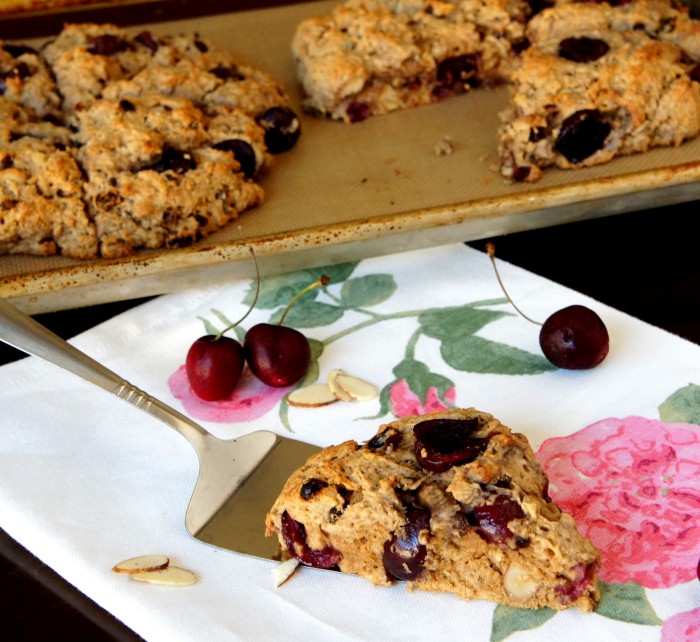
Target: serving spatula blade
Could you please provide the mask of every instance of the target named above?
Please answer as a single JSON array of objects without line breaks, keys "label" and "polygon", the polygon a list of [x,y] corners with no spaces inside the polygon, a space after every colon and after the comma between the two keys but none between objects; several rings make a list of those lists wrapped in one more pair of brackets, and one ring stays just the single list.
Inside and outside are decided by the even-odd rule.
[{"label": "serving spatula blade", "polygon": [[185,524],[189,533],[197,539],[211,545],[243,554],[273,560],[279,559],[279,545],[276,538],[265,538],[265,516],[290,474],[320,448],[264,430],[251,433],[240,438],[227,440],[217,438],[187,416],[135,387],[0,297],[0,340],[22,351],[51,363],[129,403],[173,428],[190,442],[199,458],[199,474],[186,511]]}]

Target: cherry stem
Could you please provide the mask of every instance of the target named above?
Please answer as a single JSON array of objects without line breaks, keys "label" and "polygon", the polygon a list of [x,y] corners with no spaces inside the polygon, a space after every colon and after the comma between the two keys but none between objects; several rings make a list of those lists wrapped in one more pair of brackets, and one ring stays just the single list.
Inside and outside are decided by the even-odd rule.
[{"label": "cherry stem", "polygon": [[514,309],[525,319],[536,325],[542,325],[542,323],[532,319],[518,308],[518,307],[511,298],[506,289],[501,278],[496,264],[495,255],[495,245],[489,241],[486,245],[486,251],[492,263],[497,280],[505,296]]},{"label": "cherry stem", "polygon": [[289,311],[292,307],[303,295],[312,290],[327,285],[331,279],[327,276],[321,276],[320,278],[304,288],[294,296],[288,304],[283,313],[278,324],[278,325],[282,325]]},{"label": "cherry stem", "polygon": [[239,325],[251,312],[254,309],[257,302],[260,290],[260,274],[258,262],[253,249],[250,247],[250,252],[254,262],[256,273],[256,289],[253,301],[244,315],[237,321],[229,325],[222,330],[215,336],[214,341],[218,341],[225,333]]}]

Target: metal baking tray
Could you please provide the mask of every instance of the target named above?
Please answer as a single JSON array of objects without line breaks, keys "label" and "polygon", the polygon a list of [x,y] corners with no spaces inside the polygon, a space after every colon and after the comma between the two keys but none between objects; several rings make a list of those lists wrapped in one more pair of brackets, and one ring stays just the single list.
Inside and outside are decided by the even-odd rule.
[{"label": "metal baking tray", "polygon": [[[700,138],[673,149],[657,149],[645,154],[617,159],[609,164],[577,171],[551,170],[537,184],[507,184],[496,171],[498,114],[507,104],[507,88],[478,90],[437,104],[398,112],[350,125],[312,117],[301,112],[302,135],[295,149],[277,157],[275,166],[262,183],[266,193],[265,202],[211,236],[185,249],[143,252],[121,260],[78,261],[60,257],[0,256],[0,294],[31,314],[160,294],[255,275],[250,249],[254,250],[263,274],[277,273],[407,250],[430,247],[694,200],[700,196]],[[158,33],[198,33],[250,63],[273,74],[286,87],[299,108],[302,98],[290,50],[291,37],[300,19],[329,12],[336,2],[314,2],[127,26],[129,30],[151,29]],[[435,147],[445,136],[453,140],[453,154],[436,155]]]}]

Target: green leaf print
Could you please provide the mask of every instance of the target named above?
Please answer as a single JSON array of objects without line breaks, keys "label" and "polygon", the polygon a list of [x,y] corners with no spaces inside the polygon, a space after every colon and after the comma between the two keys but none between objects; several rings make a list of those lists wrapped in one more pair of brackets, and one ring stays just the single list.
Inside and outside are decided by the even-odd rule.
[{"label": "green leaf print", "polygon": [[[289,274],[273,275],[261,278],[260,283],[260,290],[256,307],[263,309],[273,309],[280,306],[285,307],[291,300],[298,293],[305,287],[321,278],[321,276],[328,276],[330,280],[329,285],[345,282],[357,266],[357,261],[333,266],[325,266],[321,268],[313,268]],[[250,306],[254,300],[256,287],[254,281],[243,299],[243,303]],[[320,290],[314,290],[303,296],[315,299]]]},{"label": "green leaf print", "polygon": [[637,583],[631,582],[622,584],[599,582],[601,598],[595,612],[599,615],[612,619],[635,624],[660,626],[663,622],[655,612],[647,598],[645,589]]},{"label": "green leaf print", "polygon": [[500,642],[508,637],[515,632],[529,630],[539,627],[555,615],[558,612],[550,608],[532,609],[525,609],[512,607],[504,605],[498,605],[494,611],[490,641],[493,642]]},{"label": "green leaf print", "polygon": [[358,309],[363,307],[376,305],[388,299],[393,295],[397,288],[396,282],[392,276],[388,274],[374,274],[351,279],[345,282],[341,291],[341,300],[343,305],[349,309]]},{"label": "green leaf print", "polygon": [[513,316],[508,313],[481,309],[474,307],[471,303],[463,306],[428,310],[420,314],[418,319],[424,334],[442,341],[450,339],[474,334],[490,323],[505,316]]},{"label": "green leaf print", "polygon": [[457,370],[484,374],[529,375],[555,370],[554,366],[543,357],[523,350],[475,336],[465,335],[456,335],[442,341],[441,354],[446,363]]},{"label": "green leaf print", "polygon": [[[304,296],[293,306],[289,310],[285,318],[284,325],[295,328],[309,328],[330,325],[340,319],[346,310],[337,306],[319,302],[312,299],[305,300]],[[281,309],[271,316],[270,323],[274,324],[279,322],[285,309]]]},{"label": "green leaf print", "polygon": [[[435,387],[439,393],[440,397],[444,396],[448,389],[454,387],[454,383],[448,378],[430,371],[429,367],[425,364],[419,361],[408,358],[400,362],[393,370],[397,380],[406,380],[411,390],[421,399],[425,399],[429,388]],[[388,385],[393,385],[395,381]]]},{"label": "green leaf print", "polygon": [[660,417],[662,421],[669,423],[691,423],[700,425],[700,386],[691,383],[687,386],[676,391],[665,401],[659,407]]}]

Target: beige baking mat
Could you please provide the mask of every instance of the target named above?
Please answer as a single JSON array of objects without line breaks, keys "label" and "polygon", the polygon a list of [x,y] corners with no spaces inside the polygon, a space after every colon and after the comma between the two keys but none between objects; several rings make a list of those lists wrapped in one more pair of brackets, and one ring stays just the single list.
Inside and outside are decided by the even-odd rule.
[{"label": "beige baking mat", "polygon": [[[263,273],[279,272],[415,248],[450,243],[691,200],[700,197],[700,138],[676,149],[661,149],[579,172],[550,170],[538,184],[507,184],[495,170],[498,112],[506,105],[507,91],[481,90],[434,105],[408,110],[350,125],[302,116],[302,136],[294,149],[278,157],[270,175],[263,180],[267,200],[214,235],[186,249],[142,253],[125,260],[80,262],[59,257],[0,256],[0,293],[28,312],[42,312],[162,293],[255,273],[248,248],[254,248]],[[335,2],[311,3],[146,25],[157,33],[197,32],[255,66],[270,72],[285,85],[299,107],[301,98],[289,45],[295,27],[303,17],[328,12]],[[446,136],[454,143],[454,154],[436,155],[435,146]],[[144,25],[128,28],[136,33]]]}]

